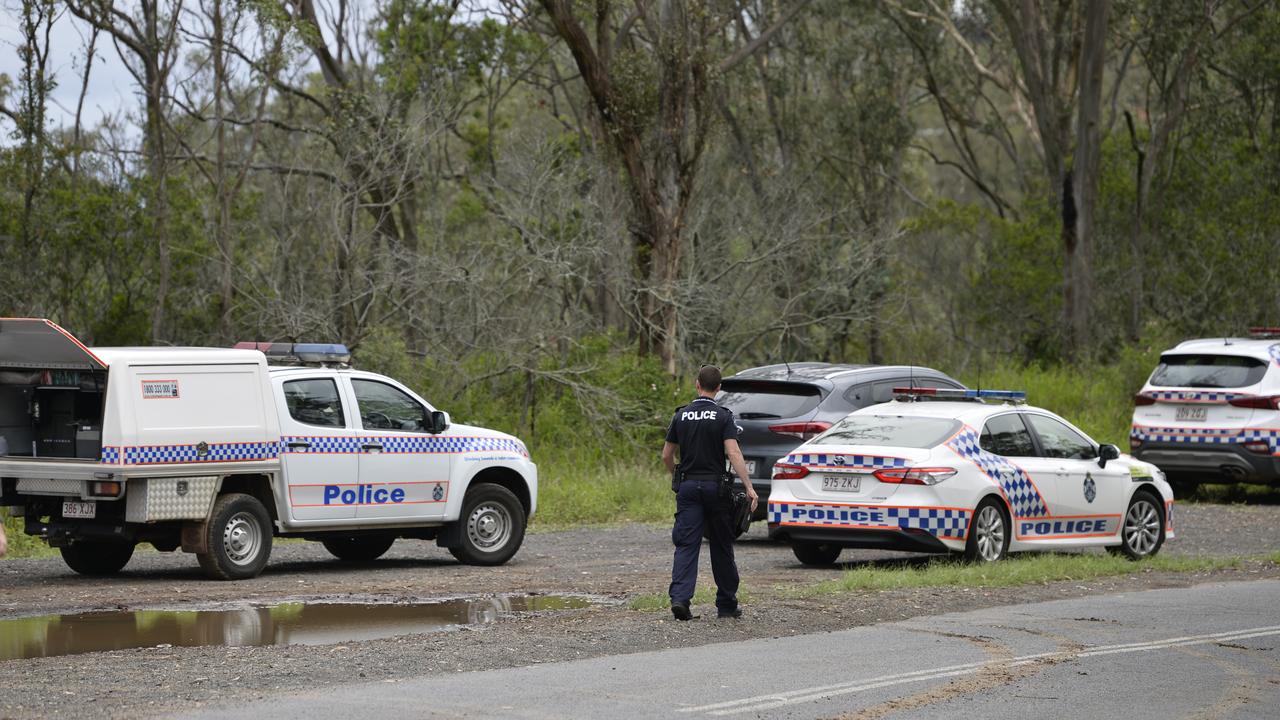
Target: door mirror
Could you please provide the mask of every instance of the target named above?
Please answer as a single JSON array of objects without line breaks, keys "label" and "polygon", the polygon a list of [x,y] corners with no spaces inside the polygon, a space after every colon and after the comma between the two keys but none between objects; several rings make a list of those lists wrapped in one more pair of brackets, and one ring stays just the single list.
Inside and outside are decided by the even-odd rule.
[{"label": "door mirror", "polygon": [[427,431],[433,434],[438,434],[443,432],[449,427],[450,421],[448,414],[446,412],[438,411],[430,411],[427,416],[426,421]]},{"label": "door mirror", "polygon": [[1105,468],[1107,461],[1117,459],[1120,457],[1120,452],[1117,446],[1109,444],[1102,444],[1098,450],[1098,463],[1100,467]]}]

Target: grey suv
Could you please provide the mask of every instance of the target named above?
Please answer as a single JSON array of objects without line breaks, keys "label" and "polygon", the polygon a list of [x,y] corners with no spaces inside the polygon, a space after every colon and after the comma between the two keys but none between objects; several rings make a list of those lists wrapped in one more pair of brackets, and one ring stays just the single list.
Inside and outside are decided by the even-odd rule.
[{"label": "grey suv", "polygon": [[894,387],[925,387],[964,388],[962,384],[943,373],[929,368],[909,366],[854,365],[808,362],[764,366],[745,370],[724,379],[717,402],[733,411],[741,429],[739,440],[749,473],[760,496],[755,520],[765,517],[774,463],[854,410],[889,401]]}]

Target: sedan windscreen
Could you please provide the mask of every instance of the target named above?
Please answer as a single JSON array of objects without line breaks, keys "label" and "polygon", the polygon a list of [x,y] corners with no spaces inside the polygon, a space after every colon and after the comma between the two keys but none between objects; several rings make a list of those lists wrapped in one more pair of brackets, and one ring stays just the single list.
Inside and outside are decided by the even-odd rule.
[{"label": "sedan windscreen", "polygon": [[957,420],[945,418],[861,415],[851,415],[837,423],[825,433],[810,442],[816,445],[829,445],[840,444],[918,448],[930,448],[940,444],[961,428],[961,423]]},{"label": "sedan windscreen", "polygon": [[738,418],[751,419],[794,418],[812,412],[822,400],[821,391],[817,386],[803,383],[763,381],[725,380],[722,384],[722,392],[717,398],[717,402],[732,411]]},{"label": "sedan windscreen", "polygon": [[1154,386],[1213,388],[1233,388],[1250,386],[1260,382],[1267,370],[1267,363],[1255,358],[1230,355],[1180,355],[1168,354],[1163,356],[1150,381]]}]

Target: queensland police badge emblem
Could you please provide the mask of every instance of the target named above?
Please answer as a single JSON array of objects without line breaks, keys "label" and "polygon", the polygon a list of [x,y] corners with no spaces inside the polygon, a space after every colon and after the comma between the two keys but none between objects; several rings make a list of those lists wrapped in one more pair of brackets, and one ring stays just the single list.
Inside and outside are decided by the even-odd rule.
[{"label": "queensland police badge emblem", "polygon": [[434,486],[433,495],[433,499],[438,502],[442,500],[444,496],[444,491],[442,485],[438,484]]},{"label": "queensland police badge emblem", "polygon": [[202,441],[196,445],[196,453],[198,459],[204,459],[209,456],[210,448],[209,443]]},{"label": "queensland police badge emblem", "polygon": [[1087,473],[1083,483],[1083,490],[1084,496],[1088,503],[1092,503],[1096,496],[1096,484],[1091,475]]}]

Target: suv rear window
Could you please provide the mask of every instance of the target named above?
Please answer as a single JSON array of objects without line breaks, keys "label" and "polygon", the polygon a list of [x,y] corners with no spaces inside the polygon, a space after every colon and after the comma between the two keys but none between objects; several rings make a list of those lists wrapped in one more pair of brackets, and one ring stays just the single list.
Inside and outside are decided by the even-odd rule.
[{"label": "suv rear window", "polygon": [[962,425],[959,421],[946,418],[866,415],[851,415],[838,422],[826,432],[810,443],[820,445],[843,444],[916,448],[930,448],[936,446],[954,434]]},{"label": "suv rear window", "polygon": [[717,402],[733,411],[736,416],[743,419],[764,418],[792,418],[808,414],[816,408],[822,399],[821,392],[817,386],[801,383],[740,380],[725,380],[722,384],[722,393],[717,397]]},{"label": "suv rear window", "polygon": [[1235,388],[1253,385],[1261,381],[1267,370],[1267,363],[1255,358],[1231,355],[1177,354],[1166,354],[1161,357],[1161,361],[1151,377],[1150,384],[1159,386],[1213,388]]}]

